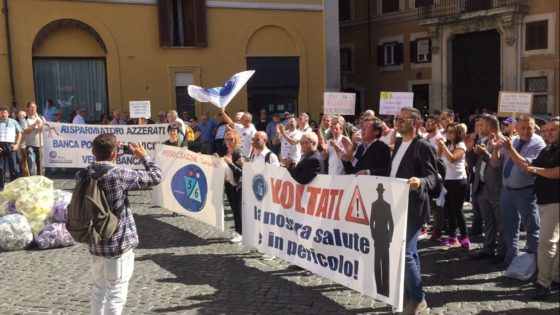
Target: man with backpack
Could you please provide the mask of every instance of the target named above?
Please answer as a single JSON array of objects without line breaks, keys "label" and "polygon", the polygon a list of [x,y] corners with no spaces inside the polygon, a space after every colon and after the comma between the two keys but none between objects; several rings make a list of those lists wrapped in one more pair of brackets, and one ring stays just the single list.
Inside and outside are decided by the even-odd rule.
[{"label": "man with backpack", "polygon": [[[159,184],[162,178],[161,170],[147,154],[146,150],[140,143],[133,143],[127,147],[127,152],[140,160],[146,170],[135,170],[113,166],[117,157],[118,143],[115,134],[100,134],[93,141],[92,152],[96,160],[92,164],[76,173],[76,189],[80,188],[93,177],[95,177],[102,193],[101,199],[105,199],[110,210],[118,219],[116,226],[110,236],[103,238],[103,233],[100,238],[89,237],[88,246],[93,259],[91,272],[93,277],[91,314],[121,314],[127,298],[128,284],[134,270],[134,248],[139,244],[136,226],[128,200],[128,191],[134,189],[145,189]],[[69,206],[69,221],[67,225],[71,224],[72,216],[77,211]],[[85,199],[91,198],[95,200],[97,196],[90,196],[86,194],[81,197]],[[94,234],[103,231],[89,231]],[[76,201],[74,194],[71,203]],[[100,177],[99,172],[106,173]],[[95,219],[92,220],[95,228]],[[95,217],[100,215],[92,213]]]}]

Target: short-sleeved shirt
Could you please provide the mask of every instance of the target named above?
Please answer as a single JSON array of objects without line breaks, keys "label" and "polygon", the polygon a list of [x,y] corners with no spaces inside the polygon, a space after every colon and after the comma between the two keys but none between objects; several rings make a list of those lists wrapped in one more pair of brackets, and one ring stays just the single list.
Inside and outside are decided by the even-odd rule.
[{"label": "short-sleeved shirt", "polygon": [[[535,178],[532,174],[528,174],[522,169],[515,164],[513,164],[509,177],[505,177],[505,168],[507,165],[510,158],[509,150],[501,147],[500,152],[503,157],[503,161],[502,166],[504,171],[503,174],[503,186],[516,189],[528,187],[534,185]],[[537,135],[533,135],[531,139],[526,143],[524,145],[518,153],[530,164],[538,155],[542,149],[546,146],[543,139]],[[515,136],[512,140],[512,145],[515,149],[520,142],[519,136]]]},{"label": "short-sleeved shirt", "polygon": [[[279,137],[281,144],[281,158],[287,158],[291,159],[294,164],[297,164],[301,158],[301,147],[299,143],[294,144],[290,144],[286,138],[280,133]],[[300,140],[302,135],[301,131],[296,129],[293,131],[286,131],[289,137],[294,139],[298,141]]]},{"label": "short-sleeved shirt", "polygon": [[0,140],[0,142],[5,143],[9,143],[13,144],[16,140],[17,134],[22,132],[22,129],[19,123],[15,120],[11,118],[9,118],[5,121],[1,121],[0,119],[0,129],[5,129],[0,132],[7,132],[7,134],[11,134],[11,132],[7,130],[13,128],[14,132],[14,138]]},{"label": "short-sleeved shirt", "polygon": [[[536,176],[535,183],[535,190],[538,204],[543,204],[560,203],[560,179],[551,179],[540,176]],[[545,168],[554,168],[560,166],[560,147],[558,146],[551,145],[542,150],[532,164],[533,166]]]},{"label": "short-sleeved shirt", "polygon": [[[449,161],[446,156],[442,154],[442,158],[446,166],[446,173],[445,180],[456,180],[463,179],[467,178],[466,167],[466,157],[465,155],[460,159],[454,162]],[[452,144],[448,145],[448,149],[452,154],[457,149],[462,149],[466,153],[467,150],[464,142],[460,142],[454,145]]]},{"label": "short-sleeved shirt", "polygon": [[206,123],[202,123],[202,122],[198,124],[201,130],[201,135],[200,137],[202,142],[205,143],[213,142],[214,140],[212,133],[213,130],[216,126],[217,125],[215,121],[210,119]]},{"label": "short-sleeved shirt", "polygon": [[[25,143],[28,147],[29,146],[39,147],[43,145],[40,142],[40,128],[36,128],[26,135],[25,136]],[[26,120],[27,126],[25,127],[31,126],[35,124],[35,121],[39,120],[41,122],[40,126],[42,126],[43,122],[41,118],[37,115],[33,118],[29,116]]]},{"label": "short-sleeved shirt", "polygon": [[252,146],[252,139],[254,135],[255,135],[257,131],[255,127],[251,124],[248,128],[246,128],[241,124],[235,123],[235,129],[239,135],[240,137],[240,147],[245,157],[249,157],[251,152]]}]

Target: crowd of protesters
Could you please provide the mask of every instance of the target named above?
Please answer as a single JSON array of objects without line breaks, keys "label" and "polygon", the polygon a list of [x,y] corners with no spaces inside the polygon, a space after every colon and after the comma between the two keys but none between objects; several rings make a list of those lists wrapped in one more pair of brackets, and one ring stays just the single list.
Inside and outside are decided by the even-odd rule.
[{"label": "crowd of protesters", "polygon": [[[538,127],[531,115],[500,120],[492,113],[478,112],[465,118],[463,123],[457,121],[456,112],[446,109],[423,117],[416,109],[408,108],[395,117],[379,117],[371,110],[366,110],[355,119],[342,116],[320,115],[316,123],[308,113],[271,113],[261,110],[255,118],[248,112],[227,113],[222,109],[213,117],[206,111],[198,117],[191,117],[185,112],[180,118],[177,111],[159,112],[157,119],[130,119],[129,113],[117,110],[101,115],[98,123],[116,125],[166,123],[169,138],[164,144],[185,147],[192,151],[220,156],[228,166],[225,181],[225,192],[232,208],[235,226],[232,242],[240,242],[242,238],[241,213],[241,175],[244,162],[249,161],[286,167],[297,181],[304,184],[312,180],[316,174],[342,175],[349,174],[399,177],[410,139],[420,139],[430,147],[435,159],[440,159],[445,166],[444,189],[439,198],[428,198],[429,220],[419,215],[421,225],[416,236],[406,240],[426,239],[445,247],[471,252],[471,237],[484,235],[483,247],[468,256],[473,259],[488,259],[490,263],[507,268],[520,252],[519,243],[520,230],[524,228],[527,235],[526,251],[537,256],[538,275],[534,281],[536,286],[535,298],[545,298],[550,295],[551,285],[559,282],[559,205],[560,201],[559,118],[553,118],[537,132]],[[10,118],[8,108],[0,106],[0,128],[14,127],[16,136],[14,142],[0,142],[0,190],[4,183],[4,175],[7,171],[12,180],[20,176],[41,174],[41,130],[46,118],[61,122],[60,111],[53,107],[44,109],[45,117],[38,115],[36,103],[29,102],[27,109]],[[418,257],[415,246],[411,250],[411,268],[417,265],[417,273],[405,275],[405,288],[415,276],[416,288],[405,294],[412,314],[426,307],[421,285]],[[468,229],[464,211],[465,202],[472,203],[473,225]],[[76,124],[84,124],[85,110],[79,107],[69,121]],[[408,176],[412,191],[418,176],[412,169]],[[430,159],[430,151],[426,149],[425,154]]]}]

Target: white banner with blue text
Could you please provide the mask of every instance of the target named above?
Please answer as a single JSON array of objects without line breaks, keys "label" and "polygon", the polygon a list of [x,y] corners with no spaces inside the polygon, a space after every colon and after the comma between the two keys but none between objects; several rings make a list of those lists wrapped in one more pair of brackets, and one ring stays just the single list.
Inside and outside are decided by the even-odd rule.
[{"label": "white banner with blue text", "polygon": [[224,189],[225,166],[221,158],[214,156],[197,153],[182,147],[177,147],[158,144],[156,148],[155,162],[162,170],[164,177],[161,183],[153,188],[152,204],[189,217],[224,231],[223,195]]},{"label": "white banner with blue text", "polygon": [[[80,168],[85,167],[95,160],[92,151],[92,144],[95,137],[100,134],[107,133],[111,133],[115,134],[118,140],[128,144],[135,142],[140,142],[148,152],[149,156],[154,157],[156,144],[161,143],[167,139],[167,124],[135,125],[83,125],[63,123],[45,122],[43,129],[43,137],[44,141],[43,152],[43,163],[45,167],[76,168]],[[130,154],[124,154],[117,157],[116,164],[119,166],[139,169],[143,169],[143,165]]]},{"label": "white banner with blue text", "polygon": [[406,227],[409,188],[405,180],[384,177],[347,175],[343,176],[319,175],[307,185],[298,184],[285,169],[267,165],[257,165],[245,162],[243,169],[243,243],[265,253],[273,255],[355,290],[391,305],[398,311],[402,310],[404,274]]}]

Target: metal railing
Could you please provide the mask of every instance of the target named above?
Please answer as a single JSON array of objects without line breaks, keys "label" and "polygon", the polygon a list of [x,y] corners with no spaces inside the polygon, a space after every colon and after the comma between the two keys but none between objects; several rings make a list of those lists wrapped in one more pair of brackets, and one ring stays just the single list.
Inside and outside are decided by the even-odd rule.
[{"label": "metal railing", "polygon": [[511,8],[516,11],[526,7],[528,0],[416,0],[416,5],[418,8],[418,19],[427,19],[448,17],[452,17],[473,12],[502,8]]}]

